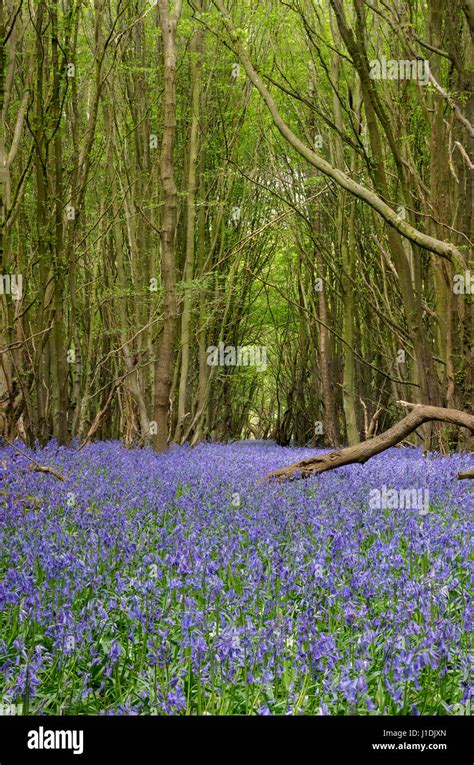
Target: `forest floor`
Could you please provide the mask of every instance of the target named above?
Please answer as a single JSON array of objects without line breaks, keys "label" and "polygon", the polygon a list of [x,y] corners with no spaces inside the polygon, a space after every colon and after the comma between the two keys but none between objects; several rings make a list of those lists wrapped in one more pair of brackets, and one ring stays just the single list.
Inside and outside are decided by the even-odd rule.
[{"label": "forest floor", "polygon": [[416,449],[393,448],[362,466],[352,465],[305,481],[258,483],[269,471],[313,454],[315,450],[244,444],[174,447],[159,456],[150,449],[129,449],[116,442],[99,442],[83,448],[57,448],[55,443],[28,455],[65,473],[65,481],[30,470],[31,464],[11,446],[0,449],[0,696],[26,714],[469,714],[471,701],[470,628],[470,553],[474,496],[471,482],[455,480],[458,472],[471,466],[470,455],[423,455]]}]

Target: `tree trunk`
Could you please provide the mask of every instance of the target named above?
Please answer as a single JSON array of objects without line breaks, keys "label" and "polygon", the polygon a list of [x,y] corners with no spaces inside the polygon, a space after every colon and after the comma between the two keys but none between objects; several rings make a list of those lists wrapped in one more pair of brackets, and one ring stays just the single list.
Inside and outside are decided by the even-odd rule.
[{"label": "tree trunk", "polygon": [[[202,33],[200,29],[193,33],[190,45],[191,61],[191,93],[192,113],[191,128],[189,144],[187,192],[186,249],[184,272],[184,282],[183,311],[181,319],[181,364],[178,401],[178,419],[175,434],[175,441],[179,442],[183,432],[188,394],[188,379],[190,348],[190,336],[193,292],[192,283],[194,272],[195,228],[196,208],[195,203],[197,170],[196,166],[199,144],[200,100],[200,62],[197,58],[201,52]],[[196,7],[200,10],[199,0]]]},{"label": "tree trunk", "polygon": [[158,352],[158,364],[155,383],[154,404],[157,432],[154,436],[153,444],[156,451],[163,452],[168,446],[168,423],[169,401],[172,379],[177,317],[176,278],[176,255],[175,250],[177,219],[177,193],[174,174],[174,148],[176,132],[176,32],[182,4],[181,0],[176,0],[173,11],[170,13],[167,0],[159,0],[159,14],[163,45],[164,69],[164,124],[160,163],[161,180],[164,194],[164,202],[160,236],[161,254],[161,271],[164,294],[163,325]]}]

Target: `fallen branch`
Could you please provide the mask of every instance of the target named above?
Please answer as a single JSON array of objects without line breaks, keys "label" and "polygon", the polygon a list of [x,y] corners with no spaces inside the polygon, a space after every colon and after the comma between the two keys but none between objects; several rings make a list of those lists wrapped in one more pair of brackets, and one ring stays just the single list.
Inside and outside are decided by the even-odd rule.
[{"label": "fallen branch", "polygon": [[50,473],[63,482],[65,480],[65,476],[57,470],[50,466],[42,465],[32,458],[11,441],[5,438],[5,442],[14,447],[16,451],[32,463],[32,467],[29,468],[34,472]]},{"label": "fallen branch", "polygon": [[372,457],[399,443],[424,423],[432,421],[440,421],[461,427],[465,427],[474,433],[474,415],[453,409],[415,404],[398,400],[399,405],[412,409],[403,419],[383,433],[354,446],[307,458],[283,468],[275,470],[268,474],[264,480],[271,478],[276,478],[280,480],[291,478],[297,479],[304,478],[353,463],[364,464]]},{"label": "fallen branch", "polygon": [[65,480],[65,476],[54,468],[36,463],[29,468],[34,472],[50,473],[63,482]]},{"label": "fallen branch", "polygon": [[472,470],[463,471],[459,473],[458,472],[457,478],[462,480],[463,479],[474,479],[474,469],[470,469]]}]

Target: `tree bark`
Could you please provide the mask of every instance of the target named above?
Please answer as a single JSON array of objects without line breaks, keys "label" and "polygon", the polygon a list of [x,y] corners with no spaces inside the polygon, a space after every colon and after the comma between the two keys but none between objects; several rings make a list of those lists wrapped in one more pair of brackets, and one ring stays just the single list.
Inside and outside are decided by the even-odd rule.
[{"label": "tree bark", "polygon": [[[347,193],[338,188],[337,199],[337,229],[339,233],[338,247],[340,251],[343,268],[341,276],[341,285],[343,292],[343,323],[342,334],[346,342],[343,348],[343,406],[347,440],[349,447],[360,442],[355,404],[357,396],[356,373],[354,357],[352,350],[354,346],[354,328],[356,321],[356,314],[354,298],[354,280],[356,251],[355,240],[355,224],[356,202],[352,196],[349,200],[349,213],[347,217],[347,231],[345,222],[346,218],[345,210]],[[338,96],[340,64],[340,54],[335,51],[332,58],[331,75],[333,86],[333,107],[335,123],[338,129],[335,135],[334,165],[340,170],[344,171],[344,146],[342,136],[344,126],[340,101]],[[362,101],[357,81],[354,93],[354,106],[359,120]],[[351,165],[352,176],[356,176],[357,155],[353,154]]]},{"label": "tree bark", "polygon": [[160,26],[162,31],[164,64],[164,127],[160,159],[161,179],[164,195],[163,215],[161,225],[160,241],[161,249],[161,270],[164,293],[163,328],[158,353],[158,365],[155,382],[154,405],[157,432],[153,440],[154,449],[160,453],[168,447],[168,417],[177,324],[176,271],[176,255],[175,250],[177,219],[177,193],[174,174],[174,148],[176,133],[176,32],[182,4],[181,0],[176,0],[173,11],[169,11],[168,0],[160,0],[159,5]]},{"label": "tree bark", "polygon": [[[192,118],[189,145],[187,191],[186,248],[184,271],[184,281],[183,310],[181,320],[181,364],[178,401],[178,419],[175,434],[175,441],[180,443],[186,417],[186,410],[188,395],[188,377],[190,358],[191,325],[193,294],[192,282],[194,274],[196,206],[195,201],[196,192],[197,162],[199,145],[200,101],[201,94],[200,59],[202,36],[202,30],[196,30],[193,34],[190,45],[191,61],[190,65]],[[196,7],[201,11],[201,4],[199,0]]]}]

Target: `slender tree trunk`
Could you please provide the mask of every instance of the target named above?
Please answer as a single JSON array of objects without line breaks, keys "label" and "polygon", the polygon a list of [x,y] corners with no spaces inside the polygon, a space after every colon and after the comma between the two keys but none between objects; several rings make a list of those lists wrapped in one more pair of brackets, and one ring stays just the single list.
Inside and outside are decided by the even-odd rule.
[{"label": "slender tree trunk", "polygon": [[[343,302],[343,322],[342,335],[347,344],[343,345],[343,405],[346,429],[347,442],[349,446],[356,445],[359,441],[355,403],[357,396],[354,358],[352,349],[354,345],[354,268],[356,252],[354,230],[355,206],[355,200],[351,198],[347,200],[348,193],[339,188],[337,194],[338,202],[337,229],[340,239],[340,247],[343,267],[342,276]],[[339,54],[335,52],[332,59],[333,105],[336,126],[339,130],[335,135],[335,166],[344,172],[344,149],[341,136],[344,129],[338,92],[339,86]],[[350,208],[347,232],[346,230],[344,207],[348,200]],[[358,109],[359,90],[357,87],[354,96],[355,108]],[[356,155],[354,154],[352,164],[352,176],[355,176],[356,164]]]},{"label": "slender tree trunk", "polygon": [[[189,146],[187,190],[186,247],[184,274],[184,282],[183,311],[181,321],[181,363],[178,398],[178,416],[175,438],[178,443],[182,435],[188,398],[188,377],[190,353],[190,335],[193,291],[192,282],[194,270],[195,236],[195,202],[197,169],[196,165],[197,161],[199,142],[200,102],[201,91],[200,82],[200,62],[197,58],[201,53],[202,33],[200,29],[193,33],[190,45],[191,61],[191,103],[192,113]],[[196,5],[199,11],[201,4],[198,0]]]},{"label": "slender tree trunk", "polygon": [[177,320],[176,275],[176,257],[177,193],[174,174],[174,148],[176,132],[176,32],[182,4],[181,0],[176,0],[173,11],[169,11],[168,0],[159,0],[159,15],[163,46],[164,70],[164,124],[160,163],[160,169],[164,200],[160,237],[161,253],[161,271],[164,294],[163,327],[159,344],[154,396],[154,413],[157,426],[157,432],[153,440],[154,448],[158,451],[164,451],[168,444],[168,423],[169,399],[172,379]]},{"label": "slender tree trunk", "polygon": [[53,233],[51,238],[54,245],[55,273],[54,316],[54,334],[50,335],[55,348],[55,367],[53,371],[56,377],[54,388],[57,392],[57,400],[54,415],[54,431],[57,436],[58,443],[62,445],[67,442],[68,432],[68,406],[67,383],[68,374],[65,342],[66,328],[64,309],[64,303],[65,267],[63,261],[63,158],[61,128],[60,77],[59,66],[58,31],[57,6],[55,4],[51,11],[51,38],[53,77],[52,121],[52,128],[55,132],[54,143],[54,217],[51,223]]}]

